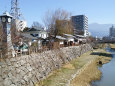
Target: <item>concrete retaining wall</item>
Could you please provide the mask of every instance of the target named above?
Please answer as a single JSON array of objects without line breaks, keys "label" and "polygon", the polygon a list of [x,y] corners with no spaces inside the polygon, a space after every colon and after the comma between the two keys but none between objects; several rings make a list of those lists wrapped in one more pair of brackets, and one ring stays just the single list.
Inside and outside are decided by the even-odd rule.
[{"label": "concrete retaining wall", "polygon": [[75,58],[79,57],[82,54],[93,49],[92,48],[89,44],[85,44],[80,46],[65,47],[58,50],[47,51],[42,53],[34,54],[29,55],[25,56],[10,58],[9,58],[4,61],[0,61],[0,86],[33,86],[35,82],[36,83],[40,81],[40,80],[45,79],[50,72],[61,67],[63,64],[68,62]]}]

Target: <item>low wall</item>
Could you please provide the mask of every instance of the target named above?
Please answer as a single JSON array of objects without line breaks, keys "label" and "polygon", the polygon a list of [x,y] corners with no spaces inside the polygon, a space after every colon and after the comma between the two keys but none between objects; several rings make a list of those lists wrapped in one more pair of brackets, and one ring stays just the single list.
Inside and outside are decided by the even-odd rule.
[{"label": "low wall", "polygon": [[85,45],[77,46],[65,47],[58,50],[47,51],[42,53],[33,54],[19,57],[9,58],[8,58],[4,61],[0,61],[0,86],[33,86],[35,82],[36,83],[40,81],[40,80],[45,79],[50,72],[61,67],[63,64],[68,62],[75,58],[79,57],[79,56],[88,51],[92,50],[92,47],[88,44],[83,44]]}]

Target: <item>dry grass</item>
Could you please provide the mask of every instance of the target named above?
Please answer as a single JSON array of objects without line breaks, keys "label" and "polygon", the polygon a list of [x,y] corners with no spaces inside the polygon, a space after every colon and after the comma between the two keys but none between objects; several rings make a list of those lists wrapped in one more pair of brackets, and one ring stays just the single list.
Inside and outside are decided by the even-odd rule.
[{"label": "dry grass", "polygon": [[113,49],[115,49],[115,44],[110,44],[110,47]]},{"label": "dry grass", "polygon": [[71,69],[75,69],[75,67],[71,64],[67,64],[62,67],[64,68]]},{"label": "dry grass", "polygon": [[83,71],[72,81],[70,86],[90,86],[90,82],[93,80],[99,80],[101,75],[101,73],[98,69],[96,63],[97,62],[94,62],[92,63],[86,67],[84,71]]},{"label": "dry grass", "polygon": [[100,56],[98,59],[99,62],[99,60],[102,61],[102,64],[105,64],[111,61],[112,58],[105,58],[104,56]]},{"label": "dry grass", "polygon": [[[71,85],[69,86],[91,86],[91,84],[90,83],[95,80],[100,80],[101,76],[101,73],[99,69],[98,70],[98,66],[97,66],[99,61],[102,61],[103,64],[108,63],[112,58],[109,57],[109,58],[105,56],[100,56],[95,59],[97,60],[95,60],[84,68],[84,70],[78,74],[78,77],[77,75],[75,79],[71,81]],[[104,51],[102,52],[107,54],[107,52]],[[110,55],[109,52],[108,54]]]},{"label": "dry grass", "polygon": [[[44,80],[39,82],[39,86],[65,86],[67,83],[70,78],[71,80],[71,76],[74,74],[82,67],[89,61],[92,59],[93,59],[90,55],[89,57],[90,53],[92,52],[89,52],[82,55],[82,56],[78,58],[71,61],[70,63],[63,65],[63,67],[57,70],[56,70],[49,74],[48,78]],[[84,57],[88,56],[87,58]]]},{"label": "dry grass", "polygon": [[[104,58],[107,56],[103,54],[111,55],[109,54],[107,54],[107,52],[101,49],[100,49],[98,50],[93,51],[93,52],[94,53],[98,52],[101,53],[102,51],[102,55],[101,56],[98,54],[91,54],[92,52],[90,52],[84,54],[80,57],[71,61],[70,63],[63,65],[63,67],[59,69],[54,71],[50,74],[49,74],[48,78],[44,80],[39,82],[39,84],[34,85],[37,86],[66,86],[66,84],[68,83],[68,79],[69,81],[72,77],[72,75],[79,71],[79,70],[83,68],[85,69],[83,70],[85,71],[80,72],[71,83],[71,86],[90,86],[90,82],[93,80],[95,80],[100,79],[101,75],[101,72],[98,70],[97,65],[98,61],[102,61],[104,63],[109,62],[111,58]],[[87,64],[91,61],[94,60],[93,62],[84,68],[85,67],[83,66]]]}]

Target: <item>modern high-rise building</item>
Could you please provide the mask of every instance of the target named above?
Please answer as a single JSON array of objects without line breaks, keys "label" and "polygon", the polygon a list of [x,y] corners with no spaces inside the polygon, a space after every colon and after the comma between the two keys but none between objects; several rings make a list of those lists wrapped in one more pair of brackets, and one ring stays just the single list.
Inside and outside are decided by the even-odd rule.
[{"label": "modern high-rise building", "polygon": [[115,37],[115,29],[113,25],[110,29],[110,35],[109,33],[110,37]]},{"label": "modern high-rise building", "polygon": [[71,19],[72,23],[74,27],[74,34],[77,35],[82,35],[87,36],[89,34],[88,31],[88,17],[87,17],[84,15],[79,15],[75,16],[72,16]]}]

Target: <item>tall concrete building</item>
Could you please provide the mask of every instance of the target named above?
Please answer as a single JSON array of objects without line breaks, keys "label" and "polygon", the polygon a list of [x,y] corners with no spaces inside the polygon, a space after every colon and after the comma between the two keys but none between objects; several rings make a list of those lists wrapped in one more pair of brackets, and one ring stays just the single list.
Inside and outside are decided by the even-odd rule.
[{"label": "tall concrete building", "polygon": [[74,34],[77,35],[82,35],[87,36],[89,34],[88,31],[88,17],[87,17],[84,15],[79,15],[75,16],[72,16],[71,19],[72,23],[74,27]]},{"label": "tall concrete building", "polygon": [[115,29],[113,25],[110,29],[110,35],[109,33],[110,37],[115,37]]},{"label": "tall concrete building", "polygon": [[15,19],[14,22],[16,26],[17,31],[19,31],[19,32],[24,30],[25,28],[26,26],[27,28],[27,22],[23,20]]}]

